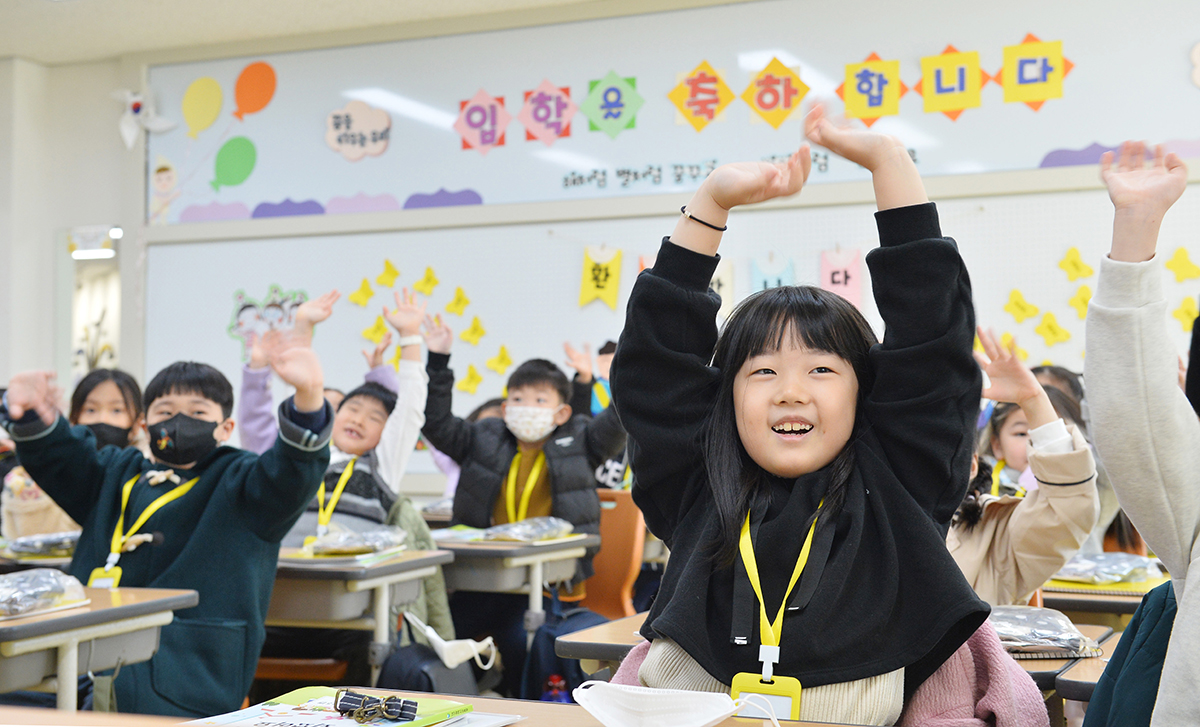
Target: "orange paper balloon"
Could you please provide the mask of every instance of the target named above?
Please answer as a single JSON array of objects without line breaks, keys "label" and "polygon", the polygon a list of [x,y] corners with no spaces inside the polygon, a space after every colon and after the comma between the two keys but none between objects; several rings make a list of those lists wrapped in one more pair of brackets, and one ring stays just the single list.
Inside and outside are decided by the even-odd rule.
[{"label": "orange paper balloon", "polygon": [[248,65],[241,73],[236,83],[235,92],[235,97],[237,108],[233,115],[242,120],[245,114],[255,113],[262,110],[272,99],[276,88],[276,77],[273,67],[267,63],[259,61]]}]

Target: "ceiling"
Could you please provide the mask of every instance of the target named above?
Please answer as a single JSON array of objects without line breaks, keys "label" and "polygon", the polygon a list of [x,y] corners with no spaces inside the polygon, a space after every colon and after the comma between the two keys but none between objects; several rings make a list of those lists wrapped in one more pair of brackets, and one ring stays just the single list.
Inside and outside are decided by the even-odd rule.
[{"label": "ceiling", "polygon": [[50,65],[84,62],[141,52],[251,40],[342,31],[477,15],[576,5],[608,5],[608,0],[0,0],[0,58],[14,56]]}]

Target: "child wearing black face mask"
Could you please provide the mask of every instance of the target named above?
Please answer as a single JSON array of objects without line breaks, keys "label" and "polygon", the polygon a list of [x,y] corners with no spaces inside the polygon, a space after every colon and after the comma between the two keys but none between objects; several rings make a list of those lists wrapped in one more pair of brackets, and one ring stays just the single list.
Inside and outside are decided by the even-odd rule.
[{"label": "child wearing black face mask", "polygon": [[57,392],[51,372],[32,372],[15,375],[0,407],[0,422],[9,430],[22,462],[61,507],[84,526],[69,572],[93,587],[124,586],[195,589],[200,593],[200,605],[181,613],[162,630],[158,652],[150,662],[123,667],[110,686],[98,679],[96,689],[113,689],[120,711],[198,717],[236,710],[249,689],[264,636],[264,617],[273,587],[280,541],[314,496],[328,462],[333,413],[324,400],[321,365],[311,348],[286,348],[272,352],[273,370],[297,392],[280,406],[279,434],[273,447],[262,455],[222,446],[232,432],[233,388],[219,371],[202,363],[178,362],[164,369],[146,386],[145,400],[151,458],[133,448],[95,447],[91,430],[69,426],[56,410]]}]

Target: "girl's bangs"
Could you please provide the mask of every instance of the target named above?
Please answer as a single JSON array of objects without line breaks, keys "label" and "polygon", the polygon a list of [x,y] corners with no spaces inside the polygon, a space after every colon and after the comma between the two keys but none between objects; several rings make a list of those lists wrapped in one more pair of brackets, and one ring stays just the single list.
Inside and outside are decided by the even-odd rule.
[{"label": "girl's bangs", "polygon": [[852,362],[863,356],[875,340],[868,324],[853,306],[835,294],[807,286],[787,286],[760,292],[744,300],[729,317],[717,348],[721,367],[739,368],[749,358],[778,351],[787,343],[801,347],[833,354]]}]

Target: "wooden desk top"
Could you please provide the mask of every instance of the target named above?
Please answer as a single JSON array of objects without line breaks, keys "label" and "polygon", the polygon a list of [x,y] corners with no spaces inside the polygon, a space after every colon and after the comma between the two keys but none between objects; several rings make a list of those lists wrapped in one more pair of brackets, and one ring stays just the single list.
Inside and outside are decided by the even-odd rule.
[{"label": "wooden desk top", "polygon": [[638,633],[646,617],[646,612],[615,620],[558,637],[555,643],[555,652],[558,657],[572,659],[590,659],[604,661],[621,661],[632,648],[645,640]]},{"label": "wooden desk top", "polygon": [[1090,701],[1096,684],[1103,673],[1113,653],[1119,645],[1123,632],[1119,632],[1105,641],[1102,646],[1104,652],[1102,657],[1085,658],[1079,659],[1056,677],[1055,685],[1058,692],[1066,699],[1085,702]]},{"label": "wooden desk top", "polygon": [[1121,614],[1133,614],[1141,602],[1144,594],[1133,594],[1120,596],[1043,591],[1043,600],[1045,608],[1051,608],[1061,611],[1076,611]]},{"label": "wooden desk top", "polygon": [[[190,590],[131,588],[106,589],[88,588],[83,589],[92,603],[76,608],[0,621],[0,642],[9,642],[156,613],[186,609],[196,606],[199,602],[198,592]],[[0,724],[10,723],[0,719]]]},{"label": "wooden desk top", "polygon": [[34,725],[86,727],[163,727],[182,724],[184,720],[167,717],[85,711],[67,712],[50,709],[29,708],[0,706],[0,725]]},{"label": "wooden desk top", "polygon": [[[435,565],[447,564],[454,560],[454,554],[446,549],[427,551],[403,551],[388,559],[367,565],[352,563],[327,563],[317,559],[286,559],[281,557],[277,567],[277,578],[356,581],[382,577]],[[298,550],[297,548],[281,549],[281,554]]]},{"label": "wooden desk top", "polygon": [[438,542],[438,547],[453,552],[455,560],[476,559],[498,559],[528,556],[539,553],[549,553],[581,547],[594,547],[600,545],[600,536],[592,534],[585,534],[580,538],[540,545],[503,541]]},{"label": "wooden desk top", "polygon": [[[1045,690],[1055,689],[1056,680],[1058,675],[1078,660],[1072,659],[1022,659],[1017,661],[1030,675],[1040,689]],[[1098,643],[1103,645],[1113,632],[1110,627],[1090,624],[1078,624],[1077,627],[1081,633],[1091,638]]]}]

